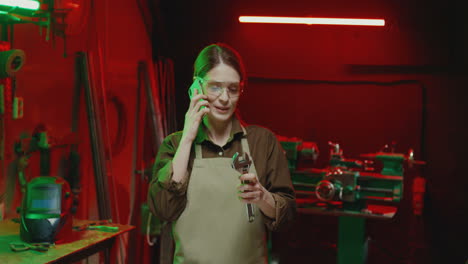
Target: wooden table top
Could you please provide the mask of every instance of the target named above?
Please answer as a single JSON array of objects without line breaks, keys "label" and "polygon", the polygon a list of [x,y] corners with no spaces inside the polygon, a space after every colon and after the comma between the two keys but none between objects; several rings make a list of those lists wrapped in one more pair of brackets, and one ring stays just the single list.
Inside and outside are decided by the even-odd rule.
[{"label": "wooden table top", "polygon": [[[119,231],[115,232],[105,232],[96,230],[72,231],[72,238],[70,242],[61,244],[57,244],[46,252],[41,252],[33,250],[29,250],[21,252],[15,252],[10,249],[10,243],[21,243],[19,235],[19,224],[9,220],[0,221],[0,264],[28,264],[49,263],[89,248],[99,243],[116,237],[135,228],[135,226],[115,224],[106,224],[109,226],[114,226],[119,227]],[[73,226],[79,226],[96,221],[73,219]]]}]

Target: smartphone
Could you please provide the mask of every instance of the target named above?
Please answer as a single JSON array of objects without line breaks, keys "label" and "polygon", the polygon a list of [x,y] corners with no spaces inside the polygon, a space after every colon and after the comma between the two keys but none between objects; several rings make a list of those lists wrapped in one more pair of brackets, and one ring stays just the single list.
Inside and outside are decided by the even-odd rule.
[{"label": "smartphone", "polygon": [[195,79],[190,87],[188,91],[189,97],[191,99],[195,96],[195,92],[193,91],[197,90],[198,92],[198,94],[203,94],[202,88],[201,86],[201,82],[199,78],[195,78]]},{"label": "smartphone", "polygon": [[[200,78],[196,77],[193,82],[188,91],[189,97],[191,99],[195,96],[195,92],[193,91],[197,90],[198,92],[198,94],[203,94],[201,83],[201,82]],[[200,107],[200,111],[201,110],[205,108],[205,106]],[[203,100],[202,98],[201,100]]]}]

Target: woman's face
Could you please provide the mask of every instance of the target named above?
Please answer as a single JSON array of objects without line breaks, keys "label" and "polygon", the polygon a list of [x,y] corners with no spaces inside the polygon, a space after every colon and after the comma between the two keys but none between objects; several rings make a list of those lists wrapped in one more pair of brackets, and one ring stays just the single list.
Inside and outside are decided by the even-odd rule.
[{"label": "woman's face", "polygon": [[217,122],[224,122],[230,120],[237,106],[241,90],[240,77],[237,71],[232,67],[225,64],[221,63],[209,71],[203,79],[202,85],[204,92],[208,97],[210,112],[207,114],[210,120]]}]

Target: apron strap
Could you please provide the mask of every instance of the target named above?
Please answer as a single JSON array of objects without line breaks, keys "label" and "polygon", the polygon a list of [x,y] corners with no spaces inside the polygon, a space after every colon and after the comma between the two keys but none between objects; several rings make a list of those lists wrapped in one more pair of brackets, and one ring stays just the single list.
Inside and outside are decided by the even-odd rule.
[{"label": "apron strap", "polygon": [[241,139],[242,151],[246,153],[251,157],[249,146],[247,140],[246,136],[245,138],[246,130],[242,125],[241,127],[244,133],[244,135]]},{"label": "apron strap", "polygon": [[201,144],[195,144],[195,158],[200,159],[202,158],[202,149]]}]

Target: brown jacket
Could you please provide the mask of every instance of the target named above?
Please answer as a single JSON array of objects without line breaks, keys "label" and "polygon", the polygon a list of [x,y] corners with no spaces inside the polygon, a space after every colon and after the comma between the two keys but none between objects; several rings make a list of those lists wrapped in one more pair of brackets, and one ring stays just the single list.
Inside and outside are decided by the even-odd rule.
[{"label": "brown jacket", "polygon": [[[274,133],[262,127],[252,125],[246,127],[246,135],[250,150],[257,172],[260,183],[272,194],[276,204],[276,219],[271,219],[264,215],[263,219],[267,227],[273,231],[283,228],[292,222],[296,212],[295,195],[291,180],[287,161],[283,150]],[[153,175],[148,194],[149,207],[156,216],[165,221],[176,221],[185,208],[187,200],[186,193],[190,178],[183,185],[172,181],[172,161],[182,136],[182,130],[166,137],[160,147],[153,169]],[[244,134],[239,121],[234,118],[230,137],[227,144],[222,147],[215,145],[208,137],[202,124],[194,143],[202,144],[202,158],[231,157],[237,152],[242,153],[241,138]],[[188,175],[190,175],[195,154],[192,146],[188,167]]]}]

